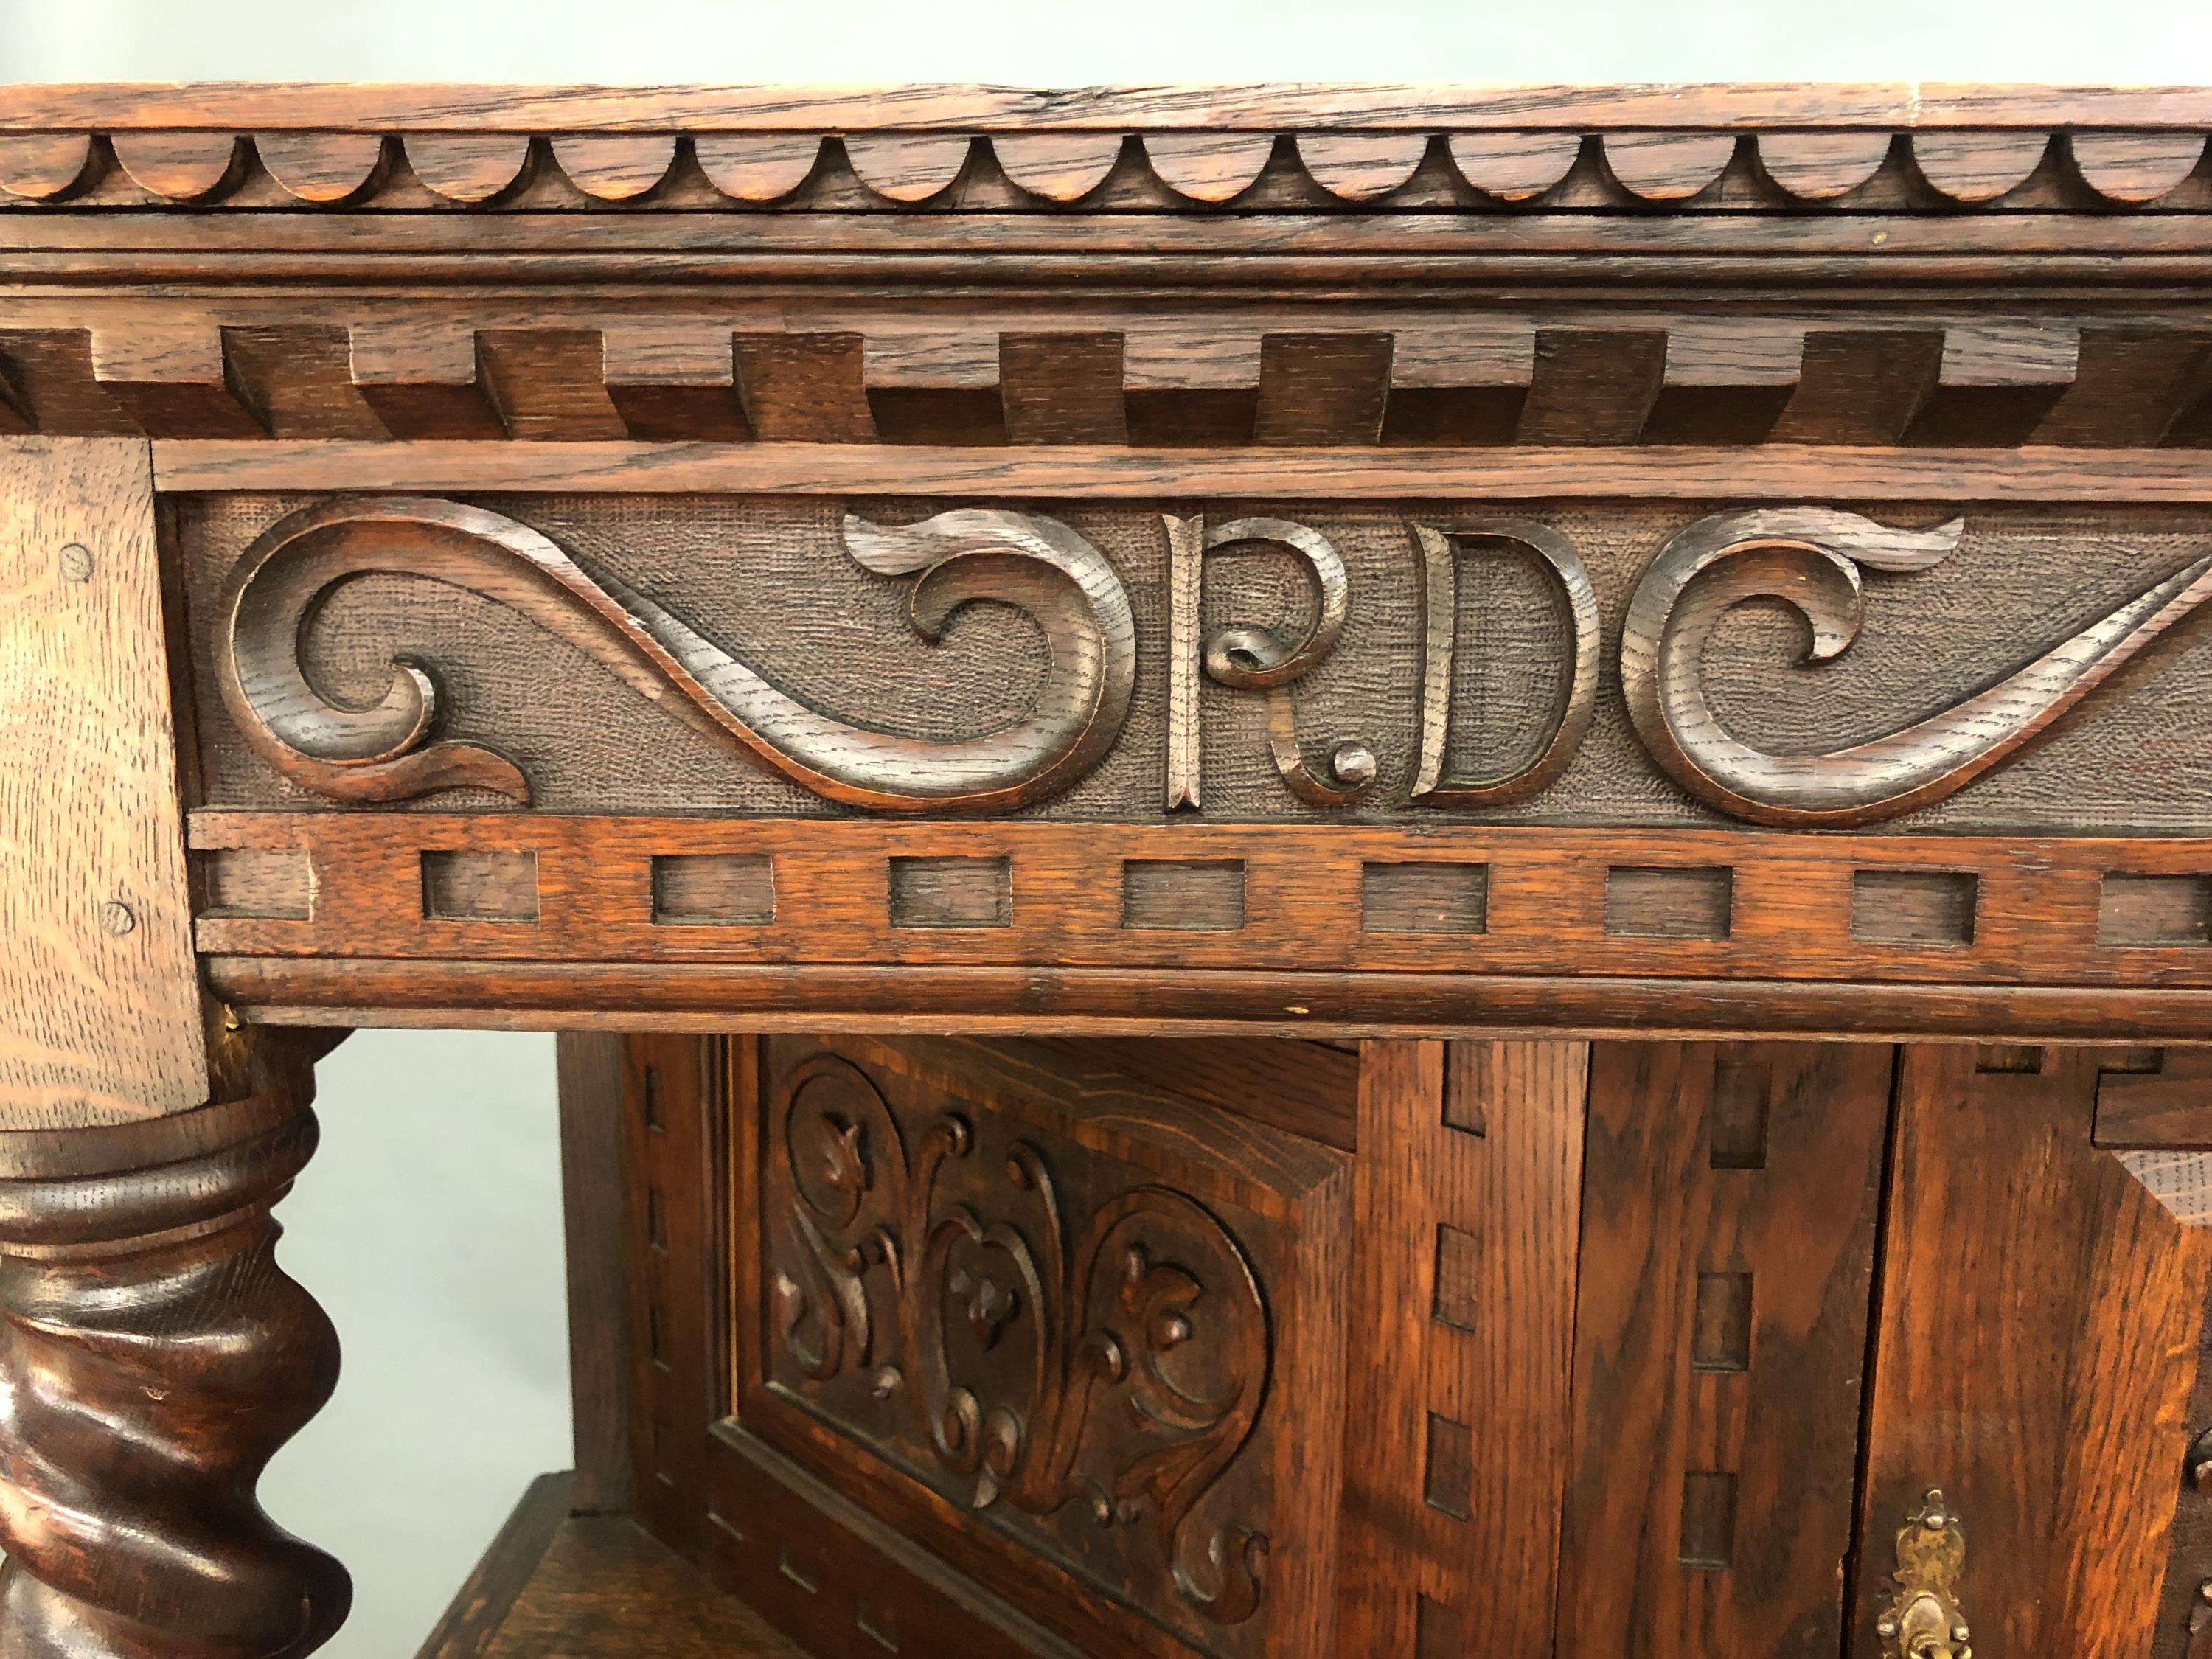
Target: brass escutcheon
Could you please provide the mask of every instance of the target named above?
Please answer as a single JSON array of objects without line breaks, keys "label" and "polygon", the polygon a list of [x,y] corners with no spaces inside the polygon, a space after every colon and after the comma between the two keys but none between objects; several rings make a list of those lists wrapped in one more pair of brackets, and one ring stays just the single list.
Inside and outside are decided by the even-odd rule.
[{"label": "brass escutcheon", "polygon": [[1941,1490],[1932,1489],[1896,1534],[1896,1599],[1876,1623],[1884,1653],[1902,1659],[1971,1659],[1970,1629],[1957,1602],[1958,1582],[1964,1570],[1965,1540],[1958,1516],[1950,1510]]}]

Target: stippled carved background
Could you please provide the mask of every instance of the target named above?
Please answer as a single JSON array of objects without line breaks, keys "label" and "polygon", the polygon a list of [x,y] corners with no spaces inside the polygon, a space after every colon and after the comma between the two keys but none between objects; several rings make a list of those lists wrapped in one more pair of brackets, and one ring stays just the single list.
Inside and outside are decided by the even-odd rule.
[{"label": "stippled carved background", "polygon": [[[1018,717],[1044,665],[1042,638],[1026,617],[995,605],[970,606],[933,647],[907,626],[904,582],[874,577],[845,556],[837,528],[847,508],[893,524],[979,501],[673,497],[475,497],[666,605],[795,695],[845,718],[903,733],[948,736],[983,732]],[[1310,524],[1334,541],[1351,572],[1351,616],[1336,651],[1293,689],[1309,759],[1357,738],[1377,756],[1378,783],[1355,807],[1304,805],[1279,781],[1266,747],[1261,697],[1203,684],[1203,815],[1209,819],[1444,817],[1404,805],[1416,747],[1421,640],[1410,520],[1450,526],[1532,516],[1567,533],[1590,568],[1606,629],[1597,718],[1566,774],[1537,797],[1472,816],[1498,821],[1638,824],[1721,823],[1656,769],[1627,724],[1618,686],[1619,629],[1628,592],[1669,535],[1727,501],[1695,504],[1469,502],[1334,507],[1249,501],[1159,505],[1216,520],[1267,513]],[[1869,738],[1958,702],[2212,548],[2212,523],[2196,509],[2085,509],[1970,506],[1960,549],[1935,571],[1868,577],[1868,623],[1840,661],[1805,669],[1802,623],[1776,605],[1748,605],[1730,617],[1706,658],[1706,678],[1721,715],[1747,742],[1806,752]],[[571,649],[487,600],[433,584],[377,575],[341,588],[309,626],[308,672],[340,700],[374,702],[400,653],[433,665],[445,691],[441,733],[493,744],[521,764],[544,810],[845,814],[655,708]],[[2048,744],[1897,828],[2192,832],[2212,823],[2212,640],[2192,621],[2092,696]],[[1533,754],[1566,671],[1565,615],[1532,564],[1486,556],[1462,560],[1450,771],[1465,775],[1508,771]],[[1109,554],[1127,586],[1139,632],[1136,696],[1119,743],[1089,776],[1030,815],[1137,821],[1161,816],[1166,732],[1167,544],[1158,508],[1018,503],[1066,521]],[[207,805],[267,807],[325,805],[279,777],[246,748],[213,693],[209,663],[213,596],[252,538],[309,497],[240,495],[180,500],[174,533],[185,574]],[[1227,550],[1206,560],[1205,628],[1255,622],[1297,632],[1311,604],[1302,569],[1286,553]],[[1928,526],[1959,509],[1904,504],[1868,510],[1885,522]],[[417,805],[447,811],[506,803],[451,793]]]}]

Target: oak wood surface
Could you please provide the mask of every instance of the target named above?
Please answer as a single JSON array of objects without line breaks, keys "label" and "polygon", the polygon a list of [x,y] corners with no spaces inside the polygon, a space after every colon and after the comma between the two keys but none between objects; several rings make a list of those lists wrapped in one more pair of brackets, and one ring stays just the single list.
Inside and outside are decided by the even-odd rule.
[{"label": "oak wood surface", "polygon": [[1146,449],[1079,446],[975,451],[927,446],[582,443],[523,453],[465,443],[251,443],[168,440],[155,443],[157,476],[164,490],[357,489],[569,489],[655,495],[720,490],[839,495],[918,489],[1045,498],[1079,494],[1108,499],[1249,494],[1351,499],[1534,495],[1557,497],[1803,499],[1815,473],[1821,499],[1883,501],[1925,495],[1950,499],[2029,495],[2057,501],[2200,502],[2212,498],[2212,474],[2195,452],[1929,449],[1796,446],[1579,450],[1540,446],[1472,448]]},{"label": "oak wood surface", "polygon": [[1167,978],[1147,969],[720,964],[544,963],[213,957],[203,959],[212,986],[245,1016],[278,1025],[439,1026],[460,1018],[487,1029],[722,1031],[735,1024],[757,1030],[916,1031],[1113,1036],[1279,1036],[1332,1038],[1571,1032],[1635,1038],[1768,1034],[1895,1042],[1920,1037],[2060,1042],[2203,1044],[2212,1015],[2212,996],[2197,990],[2134,990],[2039,985],[1957,986],[1806,981],[1189,969]]},{"label": "oak wood surface", "polygon": [[317,1144],[302,1044],[270,1044],[277,1059],[233,1110],[204,1125],[204,1144],[183,1156],[163,1120],[82,1133],[118,1157],[88,1172],[56,1175],[50,1167],[0,1179],[0,1647],[18,1653],[113,1659],[198,1652],[304,1659],[339,1628],[351,1603],[351,1581],[332,1558],[275,1526],[254,1489],[270,1457],[314,1415],[335,1387],[339,1350],[329,1318],[275,1259],[280,1228],[270,1215]]},{"label": "oak wood surface", "polygon": [[1632,1044],[1595,1046],[1574,1348],[1574,1443],[1562,1549],[1559,1652],[1571,1656],[1824,1656],[1837,1651],[1846,1619],[1838,1567],[1850,1551],[1878,1206],[1893,1053],[1876,1044]]},{"label": "oak wood surface", "polygon": [[963,1577],[878,1513],[881,1506],[853,1502],[757,1437],[732,1424],[716,1428],[709,1449],[715,1522],[707,1540],[706,1569],[816,1659],[877,1659],[886,1651],[973,1655],[975,1659],[1073,1659],[1093,1651],[1071,1644]]},{"label": "oak wood surface", "polygon": [[[241,915],[238,894],[197,923],[197,943],[210,957],[358,957],[371,975],[374,959],[546,964],[567,960],[681,965],[843,963],[1200,969],[1573,974],[2002,986],[2070,983],[2129,989],[2212,986],[2212,949],[2184,935],[2157,945],[2112,943],[2102,918],[2105,875],[2202,874],[2208,854],[2184,838],[1873,835],[1818,837],[1771,831],[1585,829],[1516,824],[928,823],[554,815],[200,811],[189,822],[193,848],[305,852],[317,872],[310,917]],[[654,859],[700,854],[767,856],[772,864],[773,914],[763,922],[672,926],[654,919]],[[1373,870],[1410,860],[1487,869],[1480,930],[1407,933],[1387,906],[1382,930],[1363,924]],[[898,926],[891,882],[899,859],[1007,860],[1005,925],[957,927]],[[464,842],[480,863],[504,854],[513,886],[486,890],[504,921],[424,914],[423,863]],[[1674,889],[1613,875],[1653,869],[1699,875],[1701,902],[1724,879],[1726,905],[1703,904],[1694,933],[1680,929]],[[1923,911],[1929,882],[1941,902],[1938,929]]]},{"label": "oak wood surface", "polygon": [[[532,1482],[419,1650],[416,1659],[482,1659],[497,1638],[517,1599],[541,1571],[548,1551],[571,1517],[574,1478],[567,1473],[549,1473]],[[562,1098],[568,1098],[565,1079]]]},{"label": "oak wood surface", "polygon": [[2212,1256],[2212,1234],[2179,1220],[2115,1158],[2090,1144],[2099,1056],[2081,1048],[1996,1056],[1996,1070],[1973,1048],[1913,1045],[1902,1061],[1869,1401],[1852,1652],[1874,1655],[1874,1609],[1885,1603],[1893,1535],[1929,1487],[1940,1486],[1967,1528],[1972,1597],[1965,1605],[1977,1645],[2014,1651],[2148,1651],[2160,1613],[2166,1542],[2192,1425],[2186,1420]]},{"label": "oak wood surface", "polygon": [[[1823,725],[1881,701],[1836,691],[1794,713],[1759,676],[1790,653],[1714,653],[1719,714],[1681,741],[1701,635],[1613,627],[1697,511],[1736,524],[1730,596],[1794,603],[1832,657],[1858,620],[1858,567],[1802,544],[1806,508],[1854,502],[1910,525],[1866,544],[1900,572],[1942,538],[1930,526],[2003,520],[2003,556],[1958,564],[1899,638],[1899,716],[1977,747],[1959,676],[2007,674],[2136,562],[2195,558],[2212,497],[2212,95],[2202,90],[1948,88],[0,88],[0,1162],[11,1411],[27,1449],[6,1464],[43,1520],[11,1536],[0,1647],[77,1615],[57,1597],[302,1651],[343,1600],[336,1570],[272,1536],[244,1497],[263,1443],[327,1387],[327,1333],[266,1264],[268,1192],[186,1237],[106,1225],[270,1125],[229,1098],[239,1020],[562,1027],[580,1476],[531,1498],[428,1653],[438,1659],[793,1651],[691,1573],[702,1566],[823,1658],[1871,1653],[1896,1526],[1940,1484],[1966,1518],[1965,1596],[1984,1652],[2154,1654],[2212,1643],[2200,1515],[2176,1487],[2204,1407],[2212,879],[2191,782],[2196,683],[2129,691],[2124,729],[2062,735],[1967,805],[1972,835],[1651,828],[1705,808],[1790,824],[1820,792],[1723,799],[1745,748],[1826,787],[1853,761]],[[1154,690],[1157,633],[1178,726],[1097,737],[1123,770],[1080,804],[1003,823],[841,778],[842,795],[723,797],[710,769],[633,797],[625,765],[665,758],[533,654],[514,720],[463,649],[397,750],[343,695],[320,712],[368,735],[249,778],[227,759],[256,727],[194,695],[215,590],[277,492],[456,491],[515,528],[566,515],[698,662],[732,618],[797,648],[776,690],[855,645],[861,681],[800,708],[839,745],[985,742],[1018,652],[988,696],[941,660],[894,720],[835,708],[901,677],[888,611],[836,586],[791,527],[851,512],[904,535],[908,504],[1035,528],[1066,514],[1077,543],[1168,514],[1171,570],[1101,555],[1140,628],[1052,630],[1047,664],[1105,663],[1118,695]],[[1200,504],[1223,496],[1383,524],[1355,603],[1306,546],[1316,620],[1362,635],[1328,676],[1261,661],[1305,626],[1297,582],[1211,665]],[[1633,762],[1557,821],[1480,827],[1413,802],[1542,696],[1528,665],[1569,633],[1572,676]],[[1596,621],[1492,615],[1449,585],[1405,587],[1407,522],[1487,503],[1575,521]],[[198,1474],[144,1480],[155,1525],[78,1549],[64,1535],[116,1496],[45,1478],[94,1465],[113,1484],[151,1433],[92,1446],[76,1407],[134,1428],[202,1411],[208,1366],[257,1407],[219,1431]],[[325,696],[318,650],[375,647],[415,575],[405,546],[356,576],[354,634],[265,614],[246,705],[263,729]],[[434,728],[560,811],[301,811],[311,794],[382,802],[374,771]],[[147,1613],[138,1554],[194,1527],[227,1526],[246,1565]],[[893,1203],[895,1152],[951,1133],[957,1204]],[[150,1369],[100,1345],[147,1327],[144,1274],[216,1285],[145,1345]],[[2078,634],[2055,661],[2086,685],[2107,659]],[[800,1073],[845,1079],[805,1120]]]},{"label": "oak wood surface", "polygon": [[0,844],[10,853],[10,875],[0,887],[0,1124],[12,1130],[114,1124],[187,1110],[209,1099],[210,1083],[191,945],[152,481],[145,444],[126,440],[0,438]]},{"label": "oak wood surface", "polygon": [[606,1033],[569,1032],[558,1036],[556,1052],[575,1464],[564,1500],[578,1514],[620,1512],[630,1500],[629,1397],[631,1367],[624,1309],[628,1212],[624,1176],[625,1129],[622,1040]]},{"label": "oak wood surface", "polygon": [[416,1659],[630,1659],[646,1652],[672,1659],[808,1659],[744,1606],[711,1589],[696,1571],[625,1517],[569,1514],[567,1476],[548,1474],[532,1485]]},{"label": "oak wood surface", "polygon": [[[1346,1422],[1346,1518],[1339,1651],[1397,1655],[1433,1651],[1448,1629],[1477,1650],[1520,1654],[1552,1649],[1560,1518],[1572,1421],[1570,1398],[1588,1046],[1579,1042],[1363,1044],[1351,1304],[1357,1317]],[[1443,1283],[1460,1239],[1474,1261],[1462,1285]]]},{"label": "oak wood surface", "polygon": [[[1338,1448],[1346,1362],[1341,1296],[1349,1162],[1336,1151],[1166,1093],[1096,1055],[1073,1064],[1066,1045],[779,1038],[766,1042],[761,1121],[733,1132],[744,1257],[757,1280],[738,1287],[739,1421],[1015,1607],[1101,1655],[1267,1654],[1326,1636],[1333,1614]],[[1130,1369],[1073,1389],[1063,1378],[1079,1329],[1130,1352],[1149,1326],[1124,1320],[1155,1306],[1178,1320],[1173,1377],[1182,1402],[1165,1413],[1153,1373]],[[1017,1473],[981,1474],[915,1423],[974,1390],[1025,1449]],[[885,1281],[860,1257],[812,1256],[811,1237],[842,1236],[889,1229],[889,1250],[914,1267]],[[817,1130],[842,1137],[866,1184],[858,1216],[823,1204],[823,1170],[846,1166]],[[976,1218],[975,1251],[942,1254],[963,1213]],[[1101,1298],[1122,1272],[1138,1273],[1118,1317]],[[1064,1496],[1093,1490],[1121,1494],[1115,1513]],[[869,1303],[866,1349],[842,1334]],[[979,1279],[1019,1286],[1006,1304],[977,1289]],[[1003,1346],[990,1318],[1010,1320]]]},{"label": "oak wood surface", "polygon": [[1605,123],[1651,127],[1968,125],[1978,127],[2068,122],[2126,128],[2212,124],[2212,102],[2201,88],[2002,86],[1968,82],[1790,82],[1503,87],[1381,82],[1301,86],[1239,83],[1046,90],[947,84],[863,88],[684,85],[624,89],[591,86],[206,82],[185,84],[111,82],[9,86],[0,101],[0,129],[101,125],[182,130],[238,126],[319,131],[366,123],[446,131],[516,127],[622,131],[666,124],[720,130],[891,127],[909,131],[979,123],[1073,128],[1152,124],[1175,129],[1315,123],[1385,128],[1439,123],[1513,129]]}]

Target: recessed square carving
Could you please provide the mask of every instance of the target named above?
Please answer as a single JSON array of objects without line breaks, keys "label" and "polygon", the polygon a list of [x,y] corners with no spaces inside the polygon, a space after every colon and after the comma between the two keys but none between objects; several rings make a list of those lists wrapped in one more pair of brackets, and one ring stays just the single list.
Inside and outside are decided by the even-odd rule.
[{"label": "recessed square carving", "polygon": [[1437,1225],[1433,1316],[1437,1322],[1464,1330],[1475,1330],[1478,1309],[1477,1276],[1479,1256],[1474,1236],[1446,1223]]},{"label": "recessed square carving", "polygon": [[1732,1473],[1692,1472],[1685,1477],[1678,1553],[1680,1565],[1707,1571],[1725,1571],[1732,1566],[1738,1480]]},{"label": "recessed square carving", "polygon": [[769,854],[682,854],[653,857],[652,860],[653,919],[656,924],[703,926],[762,925],[774,920],[775,898],[773,860]]},{"label": "recessed square carving", "polygon": [[426,919],[534,924],[539,914],[537,859],[534,852],[423,852],[420,857],[423,915]]},{"label": "recessed square carving", "polygon": [[1716,1060],[1712,1092],[1706,1115],[1709,1166],[1716,1170],[1760,1170],[1767,1167],[1769,1125],[1774,1081],[1771,1051],[1753,1044],[1723,1044]]},{"label": "recessed square carving", "polygon": [[1244,925],[1244,866],[1242,860],[1179,861],[1130,860],[1123,863],[1122,925],[1127,928],[1188,931],[1236,931]]},{"label": "recessed square carving", "polygon": [[1971,945],[1974,936],[1978,882],[1973,873],[1946,871],[1862,870],[1854,872],[1851,935],[1860,941],[1943,947]]},{"label": "recessed square carving", "polygon": [[1749,1370],[1752,1322],[1753,1278],[1748,1273],[1700,1273],[1698,1277],[1692,1320],[1692,1367],[1699,1371],[1741,1372]]},{"label": "recessed square carving", "polygon": [[1425,1498],[1429,1506],[1461,1521],[1471,1516],[1472,1468],[1472,1431],[1466,1425],[1431,1413],[1427,1419],[1427,1443],[1424,1480]]},{"label": "recessed square carving", "polygon": [[1418,1601],[1415,1659],[1463,1659],[1472,1650],[1459,1612],[1422,1592]]},{"label": "recessed square carving", "polygon": [[2045,1051],[2040,1046],[2023,1045],[1984,1045],[1977,1049],[1976,1072],[1984,1073],[2013,1073],[2038,1074],[2044,1070]]},{"label": "recessed square carving", "polygon": [[2097,940],[2103,945],[2203,945],[2212,941],[2212,874],[2148,875],[2109,872],[2102,878]]},{"label": "recessed square carving", "polygon": [[209,915],[258,919],[307,920],[312,917],[314,884],[312,861],[304,851],[238,848],[215,851],[203,855]]},{"label": "recessed square carving", "polygon": [[1377,934],[1478,934],[1486,931],[1488,866],[1480,863],[1405,862],[1364,864],[1362,871],[1362,929]]},{"label": "recessed square carving", "polygon": [[1441,1118],[1445,1127],[1480,1138],[1487,1137],[1487,1114],[1484,1099],[1468,1085],[1472,1079],[1462,1067],[1447,1065]]},{"label": "recessed square carving", "polygon": [[1685,868],[1620,866],[1608,871],[1604,930],[1608,935],[1721,940],[1729,935],[1733,871],[1727,867]]},{"label": "recessed square carving", "polygon": [[889,912],[893,927],[921,928],[986,928],[1010,927],[1012,918],[1010,860],[1002,857],[895,857],[889,862]]}]

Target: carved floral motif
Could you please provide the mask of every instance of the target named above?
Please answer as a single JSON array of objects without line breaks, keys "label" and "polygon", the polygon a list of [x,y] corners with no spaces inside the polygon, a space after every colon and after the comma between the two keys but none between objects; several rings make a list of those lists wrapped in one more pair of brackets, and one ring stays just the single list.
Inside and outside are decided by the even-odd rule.
[{"label": "carved floral motif", "polygon": [[1249,1260],[1220,1221],[1188,1195],[1152,1182],[1126,1187],[1081,1214],[1070,1209],[1039,1146],[1016,1139],[1001,1169],[978,1168],[975,1127],[958,1111],[937,1114],[909,1140],[872,1080],[847,1060],[817,1054],[785,1079],[769,1126],[793,1247],[773,1252],[768,1282],[771,1334],[811,1384],[860,1376],[970,1505],[1047,1517],[1079,1504],[1097,1528],[1148,1533],[1158,1571],[1183,1601],[1216,1624],[1241,1624],[1260,1607],[1265,1536],[1234,1521],[1202,1528],[1191,1516],[1254,1432],[1269,1385],[1271,1341],[1267,1313]]}]

